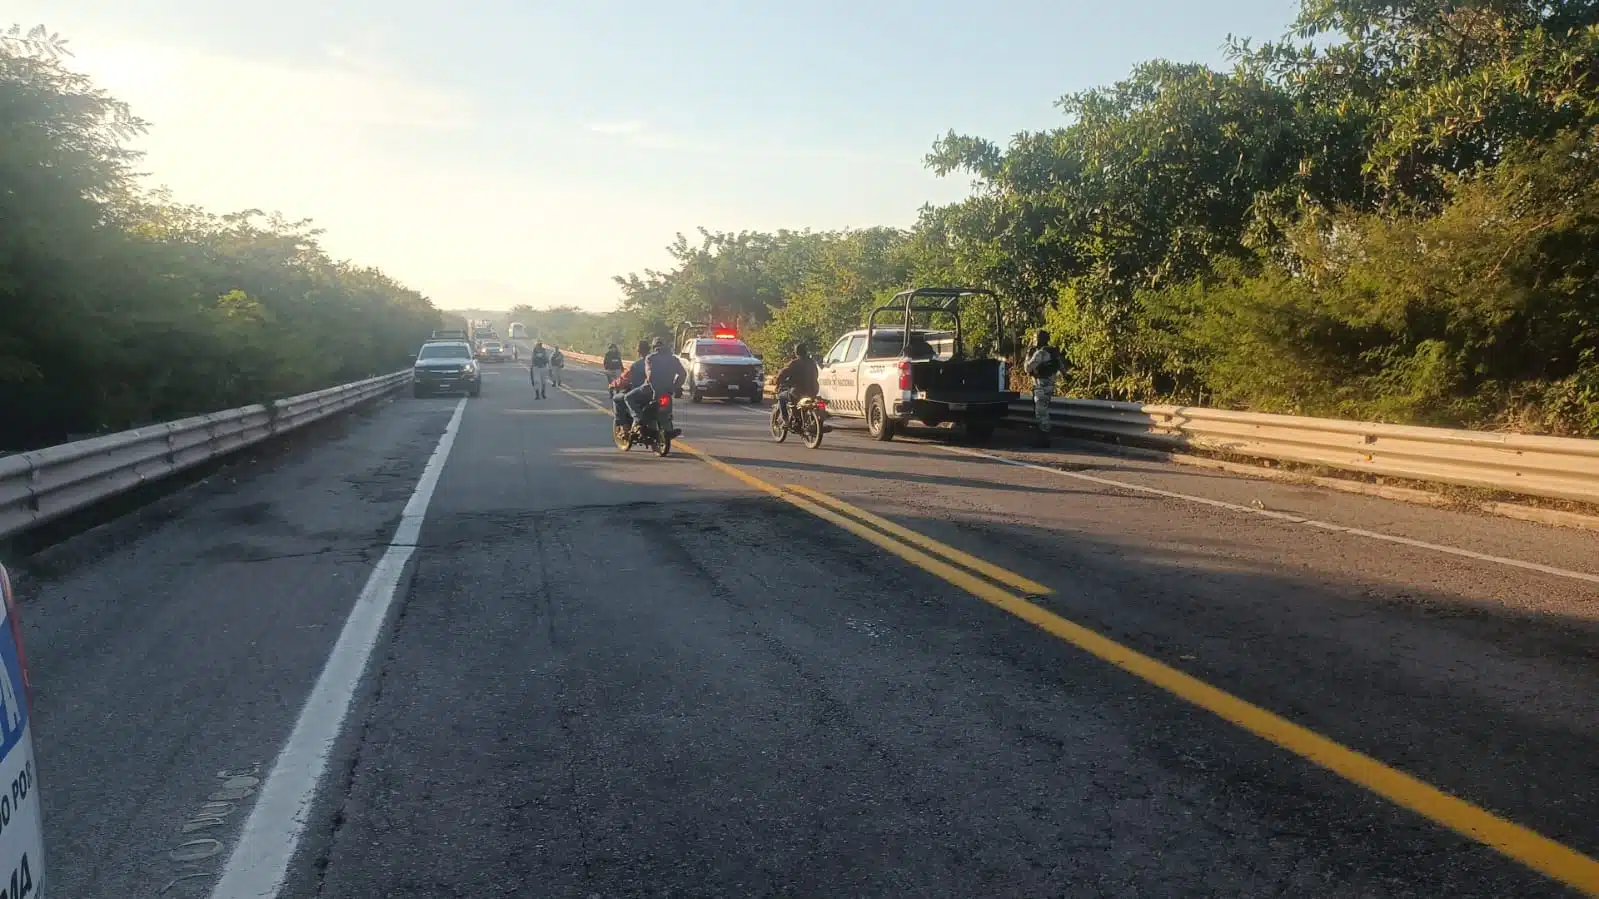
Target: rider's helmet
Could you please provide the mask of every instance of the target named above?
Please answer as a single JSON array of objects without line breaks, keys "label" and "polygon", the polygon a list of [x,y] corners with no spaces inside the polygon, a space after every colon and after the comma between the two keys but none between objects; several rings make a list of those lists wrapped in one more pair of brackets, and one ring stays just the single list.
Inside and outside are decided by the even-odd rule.
[{"label": "rider's helmet", "polygon": [[802,341],[795,343],[793,350],[793,355],[797,358],[809,356],[807,343]]}]

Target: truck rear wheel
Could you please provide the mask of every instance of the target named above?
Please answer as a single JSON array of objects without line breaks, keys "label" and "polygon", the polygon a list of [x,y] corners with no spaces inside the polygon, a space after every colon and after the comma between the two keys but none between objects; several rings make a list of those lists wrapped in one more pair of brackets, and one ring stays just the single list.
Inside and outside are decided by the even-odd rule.
[{"label": "truck rear wheel", "polygon": [[874,393],[870,399],[867,411],[867,419],[868,433],[876,440],[884,442],[890,441],[894,438],[895,423],[889,416],[885,399],[881,393]]}]

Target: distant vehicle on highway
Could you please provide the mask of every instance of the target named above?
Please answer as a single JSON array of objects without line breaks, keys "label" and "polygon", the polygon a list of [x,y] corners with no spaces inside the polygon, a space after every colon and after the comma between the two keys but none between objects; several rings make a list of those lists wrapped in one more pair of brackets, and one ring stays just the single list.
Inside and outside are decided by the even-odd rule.
[{"label": "distant vehicle on highway", "polygon": [[528,339],[528,332],[525,323],[514,322],[509,325],[509,338],[512,340],[524,340]]},{"label": "distant vehicle on highway", "polygon": [[20,613],[6,570],[0,565],[0,590],[3,594],[5,626],[0,628],[0,735],[0,806],[0,897],[44,897],[48,894],[41,807],[31,729],[31,694],[20,622]]},{"label": "distant vehicle on highway", "polygon": [[740,338],[735,329],[718,325],[703,336],[691,337],[685,341],[679,354],[689,375],[684,383],[691,402],[698,403],[705,397],[747,398],[753,403],[760,403],[764,397],[764,376],[763,363]]},{"label": "distant vehicle on highway", "polygon": [[464,393],[475,398],[481,394],[481,374],[470,342],[464,341],[431,341],[423,343],[413,367],[413,394],[418,397],[441,393]]},{"label": "distant vehicle on highway", "polygon": [[462,329],[439,329],[433,331],[430,339],[435,340],[445,340],[468,341],[468,335],[466,330]]},{"label": "distant vehicle on highway", "polygon": [[482,362],[502,362],[511,361],[514,357],[512,351],[502,342],[498,340],[487,340],[479,345],[477,355]]},{"label": "distant vehicle on highway", "polygon": [[[889,303],[871,311],[865,328],[842,335],[820,363],[819,385],[830,415],[865,419],[869,433],[877,440],[890,441],[898,430],[914,420],[933,428],[946,422],[961,423],[972,440],[988,438],[1020,395],[1008,389],[1005,363],[1001,359],[973,357],[962,327],[962,307],[972,299],[985,299],[992,309],[995,335],[1004,335],[999,300],[991,291],[976,288],[930,287],[901,292]],[[917,317],[942,318],[952,326],[952,332],[917,326]],[[948,348],[941,352],[935,341]]]}]

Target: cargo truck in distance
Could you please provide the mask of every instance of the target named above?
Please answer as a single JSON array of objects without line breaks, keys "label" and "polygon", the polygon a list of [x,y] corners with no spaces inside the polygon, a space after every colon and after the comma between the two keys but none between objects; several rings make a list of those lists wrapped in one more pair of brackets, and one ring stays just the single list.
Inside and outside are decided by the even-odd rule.
[{"label": "cargo truck in distance", "polygon": [[865,328],[842,335],[820,363],[819,388],[831,416],[864,419],[871,437],[886,442],[913,421],[933,428],[948,423],[961,424],[971,441],[987,440],[1020,395],[1009,389],[1005,362],[999,358],[971,357],[961,315],[966,303],[975,301],[991,305],[998,350],[1008,352],[999,301],[994,292],[978,288],[926,287],[901,292],[891,302],[871,311]]}]

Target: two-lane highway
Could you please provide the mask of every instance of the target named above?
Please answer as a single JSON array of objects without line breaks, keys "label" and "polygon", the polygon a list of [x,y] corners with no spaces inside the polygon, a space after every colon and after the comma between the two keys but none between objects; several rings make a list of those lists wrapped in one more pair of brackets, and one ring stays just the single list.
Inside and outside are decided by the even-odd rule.
[{"label": "two-lane highway", "polygon": [[[1593,536],[1098,456],[948,448],[916,438],[879,445],[842,426],[817,451],[770,441],[762,408],[715,402],[677,407],[686,446],[665,459],[611,445],[599,375],[572,367],[567,389],[535,401],[522,368],[491,366],[480,399],[395,400],[36,559],[26,588],[48,822],[61,895],[249,896],[238,885],[281,882],[282,897],[539,896],[1551,896],[1599,894],[1599,667],[1594,649],[1599,569]],[[385,624],[368,649],[345,623]]]}]

